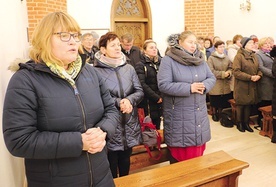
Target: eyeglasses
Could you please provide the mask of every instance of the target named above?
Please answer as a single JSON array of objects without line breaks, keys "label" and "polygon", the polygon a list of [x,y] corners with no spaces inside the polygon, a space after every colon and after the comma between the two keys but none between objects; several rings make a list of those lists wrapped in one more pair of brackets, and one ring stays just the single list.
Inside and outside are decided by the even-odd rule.
[{"label": "eyeglasses", "polygon": [[71,38],[72,36],[76,42],[80,42],[82,34],[78,33],[73,33],[73,34],[66,32],[58,32],[56,33],[52,33],[55,35],[59,35],[61,41],[66,42],[68,42]]}]

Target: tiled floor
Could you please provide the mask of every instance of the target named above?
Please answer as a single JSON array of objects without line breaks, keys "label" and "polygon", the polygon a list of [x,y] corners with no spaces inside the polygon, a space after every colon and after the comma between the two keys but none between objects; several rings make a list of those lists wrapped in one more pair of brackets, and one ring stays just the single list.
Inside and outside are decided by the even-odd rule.
[{"label": "tiled floor", "polygon": [[213,152],[220,150],[224,151],[235,158],[249,163],[249,168],[244,169],[242,174],[239,178],[239,187],[276,187],[276,144],[271,143],[269,137],[264,137],[260,135],[258,130],[254,129],[254,133],[250,133],[248,132],[242,133],[237,130],[236,127],[230,128],[226,128],[221,126],[219,122],[213,122],[210,116],[212,138],[210,142],[207,143],[205,154]]}]

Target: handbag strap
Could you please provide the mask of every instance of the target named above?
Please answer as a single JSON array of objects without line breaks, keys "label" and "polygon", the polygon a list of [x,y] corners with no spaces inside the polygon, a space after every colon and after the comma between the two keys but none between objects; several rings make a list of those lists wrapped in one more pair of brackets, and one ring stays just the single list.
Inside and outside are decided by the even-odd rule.
[{"label": "handbag strap", "polygon": [[162,156],[161,145],[161,138],[160,134],[156,129],[155,131],[157,134],[157,147],[156,147],[159,153],[158,154],[156,157],[153,157],[153,156],[149,147],[150,146],[144,145],[144,146],[146,149],[150,157],[151,158],[155,160],[159,160]]}]

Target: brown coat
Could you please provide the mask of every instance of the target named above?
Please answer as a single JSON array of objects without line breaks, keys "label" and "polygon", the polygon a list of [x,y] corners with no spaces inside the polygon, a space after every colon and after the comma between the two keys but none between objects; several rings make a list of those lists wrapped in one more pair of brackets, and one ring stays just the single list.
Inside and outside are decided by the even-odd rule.
[{"label": "brown coat", "polygon": [[245,105],[256,104],[258,101],[257,90],[258,82],[255,82],[251,81],[251,76],[254,75],[258,75],[262,76],[262,72],[259,69],[259,65],[257,57],[255,53],[250,53],[244,49],[240,48],[237,53],[237,54],[234,59],[233,64],[233,74],[235,78],[234,87],[234,98],[237,105]]}]

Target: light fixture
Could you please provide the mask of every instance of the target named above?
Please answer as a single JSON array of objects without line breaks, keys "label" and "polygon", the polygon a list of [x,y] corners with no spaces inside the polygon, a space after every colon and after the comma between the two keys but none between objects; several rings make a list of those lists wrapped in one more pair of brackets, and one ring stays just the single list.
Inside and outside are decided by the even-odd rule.
[{"label": "light fixture", "polygon": [[240,5],[240,10],[245,10],[250,11],[251,9],[251,4],[250,0],[244,0]]}]

